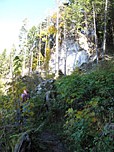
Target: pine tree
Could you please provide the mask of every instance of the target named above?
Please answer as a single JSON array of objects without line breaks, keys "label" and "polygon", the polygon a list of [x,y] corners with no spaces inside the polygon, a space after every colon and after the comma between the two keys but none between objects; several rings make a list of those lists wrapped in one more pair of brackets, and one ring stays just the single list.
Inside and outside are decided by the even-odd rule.
[{"label": "pine tree", "polygon": [[27,47],[27,31],[28,33],[27,28],[27,18],[23,20],[23,24],[20,30],[19,39],[19,45],[20,51],[20,55],[22,59],[22,76],[24,76],[26,67],[26,61]]}]

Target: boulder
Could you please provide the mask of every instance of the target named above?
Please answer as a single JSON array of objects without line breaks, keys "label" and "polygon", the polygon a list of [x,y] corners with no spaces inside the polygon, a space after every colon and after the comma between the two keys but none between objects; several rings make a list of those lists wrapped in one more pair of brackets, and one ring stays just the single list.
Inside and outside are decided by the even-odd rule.
[{"label": "boulder", "polygon": [[88,63],[89,59],[89,57],[88,53],[84,50],[81,51],[80,50],[77,54],[76,59],[76,66],[79,67],[84,63]]}]

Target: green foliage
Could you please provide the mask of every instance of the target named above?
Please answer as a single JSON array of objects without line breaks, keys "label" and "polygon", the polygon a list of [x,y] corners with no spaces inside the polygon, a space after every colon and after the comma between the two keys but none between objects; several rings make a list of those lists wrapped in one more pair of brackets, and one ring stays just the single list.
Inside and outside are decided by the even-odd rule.
[{"label": "green foliage", "polygon": [[7,55],[6,48],[2,53],[1,55],[0,53],[0,78],[3,77],[1,78],[5,78],[9,71],[9,60]]},{"label": "green foliage", "polygon": [[15,77],[17,76],[21,76],[20,75],[22,71],[22,61],[19,56],[16,56],[13,61],[14,65],[14,73]]},{"label": "green foliage", "polygon": [[46,72],[47,75],[49,68],[49,61],[51,57],[51,50],[48,48],[46,48],[46,55],[44,63],[44,68]]},{"label": "green foliage", "polygon": [[[0,124],[2,127],[0,134],[3,135],[1,141],[5,143],[5,147],[3,146],[4,150],[7,146],[7,151],[14,150],[14,147],[21,134],[19,132],[23,132],[29,130],[41,131],[46,130],[50,130],[54,132],[60,136],[66,143],[69,151],[84,152],[92,152],[96,151],[107,152],[112,152],[114,147],[113,146],[113,131],[110,127],[110,124],[114,125],[114,67],[111,61],[110,63],[101,64],[96,70],[88,74],[86,74],[77,70],[70,76],[64,76],[55,81],[54,88],[54,94],[55,92],[57,97],[50,99],[50,107],[47,107],[45,100],[45,91],[44,89],[40,95],[36,95],[35,90],[34,90],[40,81],[37,75],[33,75],[30,77],[26,76],[21,78],[18,78],[11,83],[6,96],[1,96],[0,101]],[[26,118],[26,125],[18,125],[17,115],[17,111],[19,107],[19,100],[21,103],[20,95],[25,88],[31,92],[31,99],[22,105],[27,109],[24,111],[22,116]],[[11,128],[9,132],[7,127]],[[37,141],[36,137],[33,139]],[[4,126],[6,129],[4,131]]]},{"label": "green foliage", "polygon": [[113,138],[111,138],[110,134],[113,134],[109,128],[109,130],[105,129],[106,124],[114,123],[114,108],[113,110],[114,104],[114,68],[111,63],[106,65],[106,62],[104,66],[99,67],[96,71],[92,72],[89,74],[77,74],[75,73],[70,76],[68,76],[64,77],[56,82],[56,84],[58,92],[58,100],[61,100],[62,103],[66,102],[68,109],[67,107],[65,118],[66,116],[66,122],[64,125],[64,131],[68,144],[69,142],[69,147],[70,151],[74,151],[78,152],[82,151],[107,151],[111,152],[114,147],[113,146],[113,141],[112,143]]},{"label": "green foliage", "polygon": [[[40,98],[38,102],[35,98],[33,99],[28,100],[24,103],[22,103],[21,95],[24,89],[28,89],[30,91],[34,90],[34,89],[38,84],[40,80],[39,80],[38,76],[34,74],[30,77],[22,77],[24,78],[19,77],[15,79],[10,83],[8,84],[8,88],[6,96],[1,94],[0,99],[0,129],[1,127],[0,134],[0,144],[2,149],[0,149],[0,150],[8,152],[10,151],[14,151],[14,148],[17,143],[17,139],[18,139],[20,135],[19,132],[21,132],[21,133],[33,127],[34,122],[37,122],[35,121],[37,120],[32,118],[34,117],[35,119],[37,114],[38,110],[34,108],[39,108],[39,107],[35,105],[40,105],[40,103],[39,102],[42,101]],[[21,109],[20,105],[22,105],[24,110],[22,114],[21,112],[20,115],[22,118],[26,118],[26,125],[24,125],[20,123],[19,112]],[[16,57],[16,61],[20,58]]]}]

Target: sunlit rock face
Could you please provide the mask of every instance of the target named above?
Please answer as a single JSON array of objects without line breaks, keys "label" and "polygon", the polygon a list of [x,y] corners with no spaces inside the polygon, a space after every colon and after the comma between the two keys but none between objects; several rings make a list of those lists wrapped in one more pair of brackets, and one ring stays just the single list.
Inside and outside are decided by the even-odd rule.
[{"label": "sunlit rock face", "polygon": [[[79,37],[79,41],[77,44],[76,40],[72,39],[68,39],[67,37],[66,41],[63,40],[62,44],[59,48],[59,70],[61,70],[64,74],[65,72],[65,64],[66,66],[66,74],[68,75],[72,73],[76,67],[80,67],[83,63],[88,63],[89,57],[88,46],[86,37],[85,37],[82,35],[80,35]],[[51,54],[51,58],[49,63],[50,71],[51,69],[52,73],[55,73],[55,70],[56,66],[55,68],[56,59],[55,61],[56,56],[56,52],[54,52]]]},{"label": "sunlit rock face", "polygon": [[83,34],[81,33],[77,33],[79,34],[79,38],[78,42],[80,47],[85,50],[88,51],[89,49],[87,41],[87,37]]},{"label": "sunlit rock face", "polygon": [[80,51],[79,51],[76,56],[76,66],[79,67],[84,63],[88,63],[89,57],[88,53],[84,50]]}]

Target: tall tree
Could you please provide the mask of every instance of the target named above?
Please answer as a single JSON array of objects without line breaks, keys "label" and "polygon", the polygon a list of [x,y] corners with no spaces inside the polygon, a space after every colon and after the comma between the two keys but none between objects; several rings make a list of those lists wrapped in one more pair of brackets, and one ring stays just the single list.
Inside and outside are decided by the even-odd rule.
[{"label": "tall tree", "polygon": [[27,26],[27,22],[28,22],[27,18],[23,20],[23,24],[20,30],[19,39],[20,54],[22,58],[22,76],[24,76],[25,72],[26,64],[26,60],[27,46],[27,31],[28,33]]},{"label": "tall tree", "polygon": [[6,78],[6,77],[9,73],[9,63],[7,54],[7,50],[5,48],[4,50],[0,55],[0,77],[5,78]]},{"label": "tall tree", "polygon": [[93,7],[93,16],[94,26],[94,30],[95,40],[95,44],[96,56],[96,60],[98,64],[98,41],[97,37],[96,24],[96,19],[95,10],[95,6],[94,2],[92,3]]},{"label": "tall tree", "polygon": [[8,60],[10,60],[9,64],[10,63],[9,67],[10,65],[10,76],[12,80],[13,78],[13,71],[14,73],[13,65],[13,61],[15,57],[15,55],[17,51],[15,45],[13,45],[10,53],[10,57],[9,55],[10,59]]},{"label": "tall tree", "polygon": [[58,34],[59,30],[59,0],[56,0],[57,10],[56,24],[57,31],[56,34],[56,60],[55,58],[56,62],[56,66],[55,64],[56,68],[54,69],[56,69],[55,74],[57,78],[59,75],[59,43],[58,38],[59,40],[59,34],[58,36],[59,32]]},{"label": "tall tree", "polygon": [[106,50],[106,40],[107,26],[107,12],[108,0],[106,0],[105,3],[104,16],[104,31],[103,44],[103,54],[105,54]]},{"label": "tall tree", "polygon": [[31,73],[33,69],[33,59],[34,61],[33,57],[35,57],[36,49],[38,44],[37,41],[38,35],[38,31],[36,27],[34,25],[28,32],[27,39],[28,53],[27,55],[29,59],[28,61],[29,73]]}]

